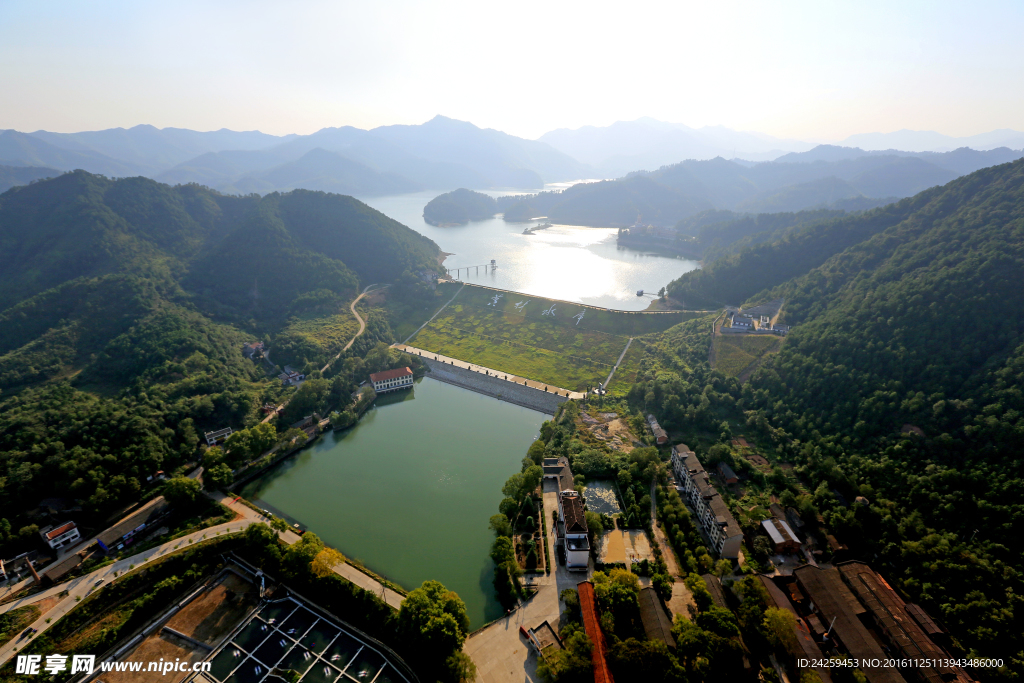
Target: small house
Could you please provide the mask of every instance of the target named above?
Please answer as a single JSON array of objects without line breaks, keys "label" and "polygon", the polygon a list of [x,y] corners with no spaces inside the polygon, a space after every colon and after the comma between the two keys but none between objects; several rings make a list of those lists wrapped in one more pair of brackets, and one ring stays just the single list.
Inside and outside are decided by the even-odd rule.
[{"label": "small house", "polygon": [[737,314],[733,316],[732,327],[737,328],[737,327],[749,329],[753,326],[753,322],[751,318],[744,317]]},{"label": "small house", "polygon": [[278,377],[282,382],[283,386],[298,386],[305,380],[306,376],[302,373],[292,371],[281,373]]},{"label": "small house", "polygon": [[586,571],[588,567],[590,550],[587,525],[583,500],[578,492],[573,490],[559,492],[559,517],[561,534],[566,553],[566,569],[571,570]]},{"label": "small house", "polygon": [[726,462],[722,461],[717,464],[717,471],[724,484],[734,484],[738,483],[738,477],[731,467]]},{"label": "small house", "polygon": [[409,367],[405,367],[377,373],[370,374],[370,380],[373,386],[375,392],[379,394],[413,387],[413,373]]},{"label": "small house", "polygon": [[262,356],[264,348],[263,343],[255,341],[247,343],[242,346],[242,352],[244,357],[250,360],[252,360],[258,355]]},{"label": "small house", "polygon": [[207,445],[211,447],[224,442],[233,432],[232,428],[228,427],[225,428],[204,433]]},{"label": "small house", "polygon": [[778,554],[793,553],[798,552],[801,545],[795,534],[784,519],[773,518],[762,521],[761,525],[771,540],[774,552]]},{"label": "small house", "polygon": [[64,547],[72,545],[80,539],[81,535],[75,523],[70,520],[54,527],[46,527],[39,532],[42,538],[51,549],[57,550]]},{"label": "small house", "polygon": [[647,421],[649,427],[656,440],[656,444],[661,445],[667,443],[668,439],[667,432],[662,428],[660,426],[657,420],[652,414],[648,414]]}]

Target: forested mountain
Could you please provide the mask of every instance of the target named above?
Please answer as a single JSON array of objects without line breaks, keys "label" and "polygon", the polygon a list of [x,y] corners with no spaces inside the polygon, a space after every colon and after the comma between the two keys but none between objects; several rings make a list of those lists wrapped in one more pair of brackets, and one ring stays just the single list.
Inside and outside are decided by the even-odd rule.
[{"label": "forested mountain", "polygon": [[14,186],[27,184],[32,181],[44,178],[59,176],[61,172],[51,168],[30,166],[8,166],[0,165],[0,194]]},{"label": "forested mountain", "polygon": [[842,202],[854,201],[867,206],[895,197],[905,197],[953,179],[958,174],[918,158],[889,155],[866,155],[858,158],[808,163],[764,163],[748,166],[719,158],[706,161],[687,161],[649,173],[635,173],[619,180],[575,185],[562,192],[549,192],[498,200],[507,220],[518,221],[544,215],[552,221],[571,224],[620,227],[632,224],[640,212],[645,223],[668,227],[687,217],[709,209],[724,209],[755,212],[794,211],[811,208],[836,208]]},{"label": "forested mountain", "polygon": [[222,191],[246,194],[254,192],[264,194],[274,191],[286,191],[299,188],[352,195],[368,196],[405,193],[420,189],[420,185],[396,173],[382,172],[334,152],[316,148],[294,161],[287,162],[262,172],[248,174],[222,187]]},{"label": "forested mountain", "polygon": [[113,176],[126,176],[138,174],[144,170],[135,164],[112,158],[76,143],[71,143],[71,147],[60,147],[30,135],[12,130],[0,131],[0,163],[15,166],[36,166],[56,168],[62,171],[83,168],[95,173]]},{"label": "forested mountain", "polygon": [[[254,339],[269,341],[277,363],[306,361],[297,352],[312,346],[293,331],[294,315],[315,307],[329,325],[334,315],[344,311],[362,283],[397,281],[408,271],[436,268],[439,251],[434,243],[350,197],[301,190],[263,196],[229,197],[196,185],[170,187],[145,178],[110,179],[79,171],[12,189],[0,195],[0,482],[0,542],[31,541],[34,531],[23,515],[47,495],[82,500],[88,514],[103,515],[138,498],[156,469],[170,470],[194,458],[201,431],[254,422],[258,405],[277,400],[282,389],[274,371],[242,358],[241,345]],[[339,350],[348,337],[316,350],[316,361]]]},{"label": "forested mountain", "polygon": [[[1024,159],[980,171],[888,206],[854,216],[837,216],[795,228],[774,242],[757,245],[682,277],[669,288],[674,297],[709,294],[721,301],[752,304],[783,297],[783,320],[793,326],[779,352],[765,361],[743,385],[707,368],[707,320],[686,322],[654,341],[630,396],[635,406],[654,411],[667,430],[724,432],[718,441],[729,444],[727,415],[735,416],[766,452],[793,465],[801,483],[796,491],[781,469],[774,470],[772,486],[785,505],[797,505],[810,521],[819,515],[855,558],[867,560],[910,602],[920,604],[951,632],[956,652],[1003,659],[1004,668],[973,672],[981,680],[1014,680],[1024,669],[1024,561],[1016,542],[1024,536],[1024,393],[1024,322],[1015,314],[1024,304]],[[693,220],[698,230],[728,225],[719,213]]]},{"label": "forested mountain", "polygon": [[203,132],[170,127],[162,129],[149,125],[138,125],[128,129],[120,128],[72,133],[54,133],[46,131],[36,131],[29,135],[58,147],[93,151],[129,163],[146,170],[147,174],[179,164],[202,154],[224,150],[248,151],[265,149],[285,142],[295,136],[274,136],[255,131],[234,131],[223,129],[216,131]]},{"label": "forested mountain", "polygon": [[[743,397],[776,431],[777,438],[799,439],[809,468],[828,488],[863,493],[872,504],[834,512],[835,526],[867,557],[879,552],[878,562],[898,568],[901,588],[939,613],[966,647],[1004,657],[1011,671],[1024,669],[1024,606],[1020,598],[1024,568],[1016,541],[1024,535],[1024,465],[1019,444],[1024,443],[1024,325],[1015,314],[1024,301],[1024,160],[980,171],[902,204],[915,204],[915,211],[869,239],[844,250],[799,277],[759,296],[785,296],[785,320],[798,324],[774,361],[753,376]],[[904,424],[916,426],[924,436],[900,432]]]},{"label": "forested mountain", "polygon": [[960,175],[966,174],[987,167],[1016,160],[1024,156],[1024,151],[1003,146],[994,149],[980,150],[963,147],[947,152],[909,152],[892,149],[873,151],[866,151],[856,147],[844,147],[832,145],[820,145],[806,152],[790,153],[775,159],[775,163],[805,163],[819,161],[831,162],[845,160],[856,159],[867,156],[898,156],[919,158]]},{"label": "forested mountain", "polygon": [[498,211],[498,206],[496,201],[488,195],[461,188],[451,192],[439,195],[425,205],[423,216],[426,222],[435,225],[448,225],[463,224],[473,220],[483,220],[493,217]]}]

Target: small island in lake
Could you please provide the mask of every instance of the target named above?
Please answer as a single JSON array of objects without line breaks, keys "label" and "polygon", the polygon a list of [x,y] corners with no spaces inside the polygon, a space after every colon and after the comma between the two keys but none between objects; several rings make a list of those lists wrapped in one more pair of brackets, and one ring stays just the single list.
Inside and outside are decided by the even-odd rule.
[{"label": "small island in lake", "polygon": [[473,220],[485,220],[494,216],[498,211],[497,202],[490,196],[466,189],[461,188],[434,198],[424,208],[423,217],[427,223],[438,226],[461,225]]}]

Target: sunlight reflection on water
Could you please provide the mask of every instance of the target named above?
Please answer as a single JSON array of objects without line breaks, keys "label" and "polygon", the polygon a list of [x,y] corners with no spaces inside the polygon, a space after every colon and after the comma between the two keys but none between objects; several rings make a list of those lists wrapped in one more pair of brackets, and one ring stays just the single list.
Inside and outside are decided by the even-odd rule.
[{"label": "sunlight reflection on water", "polygon": [[613,228],[593,228],[558,225],[531,235],[522,235],[523,228],[536,223],[507,223],[500,217],[453,227],[438,227],[427,224],[422,217],[423,206],[439,192],[422,192],[411,194],[361,199],[367,204],[433,240],[443,251],[452,253],[445,262],[445,267],[475,266],[496,259],[499,268],[462,271],[460,279],[475,283],[534,295],[626,310],[642,310],[650,304],[650,297],[636,297],[636,290],[656,291],[684,273],[699,267],[697,262],[665,254],[658,254],[619,247],[616,243],[617,230]]}]

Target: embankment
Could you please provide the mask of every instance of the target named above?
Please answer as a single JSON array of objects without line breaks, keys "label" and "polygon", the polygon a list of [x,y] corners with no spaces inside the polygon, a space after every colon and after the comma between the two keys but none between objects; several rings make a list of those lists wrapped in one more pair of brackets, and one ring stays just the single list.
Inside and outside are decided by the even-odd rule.
[{"label": "embankment", "polygon": [[439,362],[426,357],[420,358],[430,369],[426,377],[458,386],[511,403],[542,412],[553,415],[559,404],[567,400],[566,397],[530,387],[518,384],[463,368]]}]

